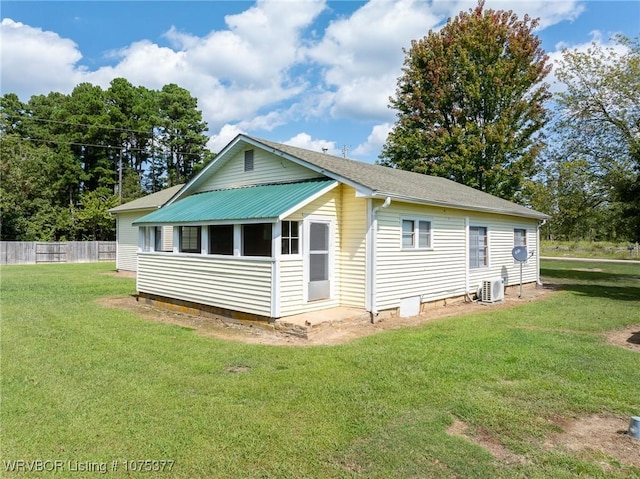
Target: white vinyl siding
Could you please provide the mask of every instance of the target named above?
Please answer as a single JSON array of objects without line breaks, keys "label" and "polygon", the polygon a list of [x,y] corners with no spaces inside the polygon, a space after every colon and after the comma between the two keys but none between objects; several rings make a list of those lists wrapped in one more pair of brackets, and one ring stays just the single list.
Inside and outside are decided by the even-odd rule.
[{"label": "white vinyl siding", "polygon": [[[501,277],[505,279],[505,286],[519,284],[519,263],[515,262],[512,255],[514,244],[514,229],[525,229],[529,232],[535,232],[537,228],[537,221],[507,216],[484,214],[470,215],[470,225],[487,225],[490,254],[489,268],[469,269],[470,284],[471,290],[475,290],[482,280]],[[533,260],[523,264],[523,283],[537,282],[537,261]],[[527,234],[527,248],[530,252],[538,249],[536,242],[535,234]]]},{"label": "white vinyl siding", "polygon": [[141,253],[138,260],[139,268],[137,279],[137,287],[139,292],[158,295],[223,308],[271,317],[271,281],[273,260],[252,260],[203,256],[197,257],[193,256]]},{"label": "white vinyl siding", "polygon": [[[464,258],[465,238],[464,233],[465,227],[464,216],[447,209],[416,206],[392,202],[388,208],[377,210],[378,226],[376,246],[377,265],[376,272],[376,301],[378,311],[399,307],[401,299],[420,295],[422,302],[462,295],[465,291],[465,267]],[[431,242],[439,246],[435,249],[401,249],[401,219],[410,218],[428,217],[431,222]]]},{"label": "white vinyl siding", "polygon": [[[304,291],[307,286],[307,280],[304,276],[304,255],[288,256],[280,256],[279,265],[280,316],[286,316],[340,306],[340,280],[337,265],[334,265],[334,282],[333,289],[336,293],[333,299],[308,302],[304,302]],[[307,240],[302,233],[302,223],[305,217],[312,216],[322,216],[328,218],[338,218],[341,201],[340,186],[323,195],[286,218],[285,221],[300,221],[301,242],[303,243]],[[336,262],[339,255],[341,241],[339,227],[335,227],[333,240]]]},{"label": "white vinyl siding", "polygon": [[244,152],[240,152],[237,156],[231,159],[193,193],[218,189],[272,183],[279,183],[321,177],[322,175],[283,158],[259,149],[254,149],[253,162],[253,169],[245,172]]},{"label": "white vinyl siding", "polygon": [[[511,253],[513,246],[513,228],[524,228],[535,232],[537,225],[536,221],[501,215],[479,214],[448,208],[425,207],[392,202],[389,208],[378,210],[376,289],[377,310],[397,308],[403,298],[419,296],[422,302],[461,296],[466,292],[473,293],[482,280],[497,277],[504,277],[507,285],[516,285],[519,281],[519,266],[514,265]],[[438,246],[432,250],[402,250],[400,246],[401,236],[401,219],[410,217],[428,217],[431,221],[432,242]],[[466,217],[471,225],[483,225],[487,227],[490,255],[490,267],[478,269],[468,269],[466,249]],[[537,281],[536,262],[532,261],[523,268],[523,281],[528,282]],[[529,248],[535,249],[533,235],[528,235]],[[467,270],[469,281],[468,290],[465,282]]]},{"label": "white vinyl siding", "polygon": [[138,227],[132,226],[132,222],[148,212],[147,210],[142,212],[125,212],[117,214],[117,242],[116,269],[119,271],[137,271],[138,234]]},{"label": "white vinyl siding", "polygon": [[337,274],[340,279],[340,305],[361,308],[365,308],[366,282],[366,244],[367,222],[367,200],[362,198],[356,198],[354,189],[342,184],[342,214],[339,222],[340,236],[342,246],[337,255]]}]

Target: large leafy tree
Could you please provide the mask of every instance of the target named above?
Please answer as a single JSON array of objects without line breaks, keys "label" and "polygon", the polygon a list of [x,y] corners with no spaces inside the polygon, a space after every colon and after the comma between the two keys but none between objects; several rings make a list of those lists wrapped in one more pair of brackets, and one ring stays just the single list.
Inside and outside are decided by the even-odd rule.
[{"label": "large leafy tree", "polygon": [[107,209],[116,204],[191,178],[212,155],[206,149],[206,125],[197,106],[197,100],[186,90],[172,84],[158,91],[134,86],[122,77],[112,81],[107,91],[89,83],[78,84],[70,95],[53,92],[47,95],[32,96],[25,104],[12,92],[0,97],[0,208],[0,235],[3,240],[106,239],[113,237],[115,224]]},{"label": "large leafy tree", "polygon": [[638,41],[619,36],[610,48],[594,44],[586,51],[565,50],[557,74],[558,79],[566,84],[566,89],[558,94],[559,115],[554,131],[559,147],[563,150],[564,161],[582,161],[586,173],[599,186],[593,192],[611,212],[618,212],[615,224],[621,236],[631,240],[640,241],[640,45]]},{"label": "large leafy tree", "polygon": [[521,189],[523,180],[533,174],[542,144],[539,132],[547,120],[547,112],[543,104],[551,97],[547,86],[543,81],[550,69],[539,39],[532,33],[538,22],[526,16],[521,20],[510,11],[497,11],[486,9],[482,0],[476,8],[460,14],[451,20],[438,32],[430,31],[426,37],[412,41],[411,47],[405,54],[403,72],[397,83],[396,96],[390,99],[391,107],[397,110],[397,120],[380,155],[383,165],[447,178],[504,198],[514,199]]},{"label": "large leafy tree", "polygon": [[159,94],[159,126],[160,138],[159,142],[165,153],[167,168],[169,175],[169,184],[174,185],[184,182],[191,178],[197,165],[203,161],[207,138],[202,134],[206,129],[208,125],[203,121],[201,112],[197,108],[197,99],[193,98],[187,90],[175,84],[168,84],[163,87]]}]

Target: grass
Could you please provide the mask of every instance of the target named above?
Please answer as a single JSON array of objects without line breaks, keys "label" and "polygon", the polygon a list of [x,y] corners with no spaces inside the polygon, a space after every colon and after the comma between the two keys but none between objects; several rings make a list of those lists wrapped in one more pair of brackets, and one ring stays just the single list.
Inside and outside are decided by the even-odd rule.
[{"label": "grass", "polygon": [[[600,333],[640,322],[640,265],[588,263],[587,267],[555,261],[543,263],[543,277],[561,285],[564,290],[541,301],[512,308],[440,320],[423,326],[390,331],[339,346],[293,348],[242,344],[204,337],[189,329],[145,321],[128,312],[99,306],[98,298],[134,293],[135,281],[110,275],[113,264],[16,266],[2,267],[0,454],[2,461],[63,461],[57,477],[82,477],[68,469],[78,463],[106,463],[110,477],[146,476],[143,472],[125,471],[123,460],[174,460],[172,471],[155,476],[182,478],[284,478],[495,477],[499,478],[640,477],[640,469],[621,465],[612,459],[542,448],[544,438],[559,431],[552,420],[602,412],[626,416],[640,413],[640,354],[605,344]],[[445,431],[456,417],[527,458],[526,464],[501,465],[485,450]],[[1,477],[43,477],[53,473],[10,473],[0,464]],[[599,461],[610,463],[605,474]]]},{"label": "grass", "polygon": [[640,260],[640,249],[637,244],[625,243],[619,243],[599,241],[553,241],[543,240],[541,243],[541,255],[547,257],[566,257],[585,258],[608,259],[631,260]]}]

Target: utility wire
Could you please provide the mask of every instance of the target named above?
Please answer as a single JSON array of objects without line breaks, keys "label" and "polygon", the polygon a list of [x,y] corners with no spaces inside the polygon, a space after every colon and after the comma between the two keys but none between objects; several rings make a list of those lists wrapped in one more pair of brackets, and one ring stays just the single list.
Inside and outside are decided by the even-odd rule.
[{"label": "utility wire", "polygon": [[[104,125],[80,123],[68,121],[46,119],[30,116],[13,115],[2,113],[6,118],[22,120],[23,121],[32,120],[37,122],[52,123],[73,126],[80,126],[97,128],[115,131],[148,134],[155,136],[152,131],[157,127],[155,126],[148,130],[137,130],[129,128],[121,128]],[[178,138],[189,138],[189,135],[173,135]]]},{"label": "utility wire", "polygon": [[[35,138],[18,137],[20,140],[25,141],[51,143],[59,145],[69,145],[87,147],[119,150],[121,148],[119,146],[107,145],[103,145],[84,143],[72,142],[68,142],[56,140],[49,140],[45,139]],[[201,156],[200,153],[178,151],[173,152],[185,156]],[[138,148],[134,147],[130,147],[125,150],[130,151],[146,152],[149,153],[149,149]],[[160,151],[164,151],[161,148]]]}]

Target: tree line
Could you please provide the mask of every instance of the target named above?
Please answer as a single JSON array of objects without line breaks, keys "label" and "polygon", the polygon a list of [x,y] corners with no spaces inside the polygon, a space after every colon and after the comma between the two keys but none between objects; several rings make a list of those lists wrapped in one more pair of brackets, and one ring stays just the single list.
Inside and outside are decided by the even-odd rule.
[{"label": "tree line", "polygon": [[[551,215],[542,232],[548,238],[579,240],[640,241],[640,42],[621,36],[616,37],[612,47],[593,46],[587,52],[565,50],[555,68],[556,78],[564,84],[555,95],[545,81],[552,68],[535,32],[538,21],[525,15],[521,20],[511,11],[485,9],[481,0],[476,7],[449,20],[438,32],[431,31],[405,51],[405,62],[390,104],[398,117],[382,149],[379,162],[387,166],[444,177]],[[23,104],[14,93],[0,97],[0,108],[2,240],[109,239],[114,237],[114,221],[106,211],[112,206],[190,179],[214,155],[205,148],[207,128],[193,96],[173,83],[157,91],[131,85],[126,79],[118,78],[105,90],[87,83],[78,85],[69,96],[58,93],[35,96]]]},{"label": "tree line", "polygon": [[397,120],[380,154],[380,164],[448,178],[549,214],[551,218],[543,228],[545,237],[570,240],[640,241],[640,43],[619,35],[608,49],[594,44],[587,52],[564,50],[560,64],[555,66],[556,78],[564,85],[553,95],[545,79],[552,69],[534,31],[539,22],[526,16],[520,19],[511,11],[485,9],[483,0],[476,7],[453,18],[441,29],[413,42],[405,54],[404,66],[389,106],[397,112]]},{"label": "tree line", "polygon": [[188,181],[213,155],[205,146],[208,138],[204,133],[207,127],[197,106],[197,101],[187,90],[171,83],[156,91],[133,85],[124,78],[115,78],[107,89],[88,83],[78,84],[69,95],[53,92],[46,95],[34,95],[25,104],[13,92],[0,97],[1,182],[0,186],[2,218],[1,235],[3,240],[56,240],[115,239],[115,224],[107,209],[170,186]]}]

